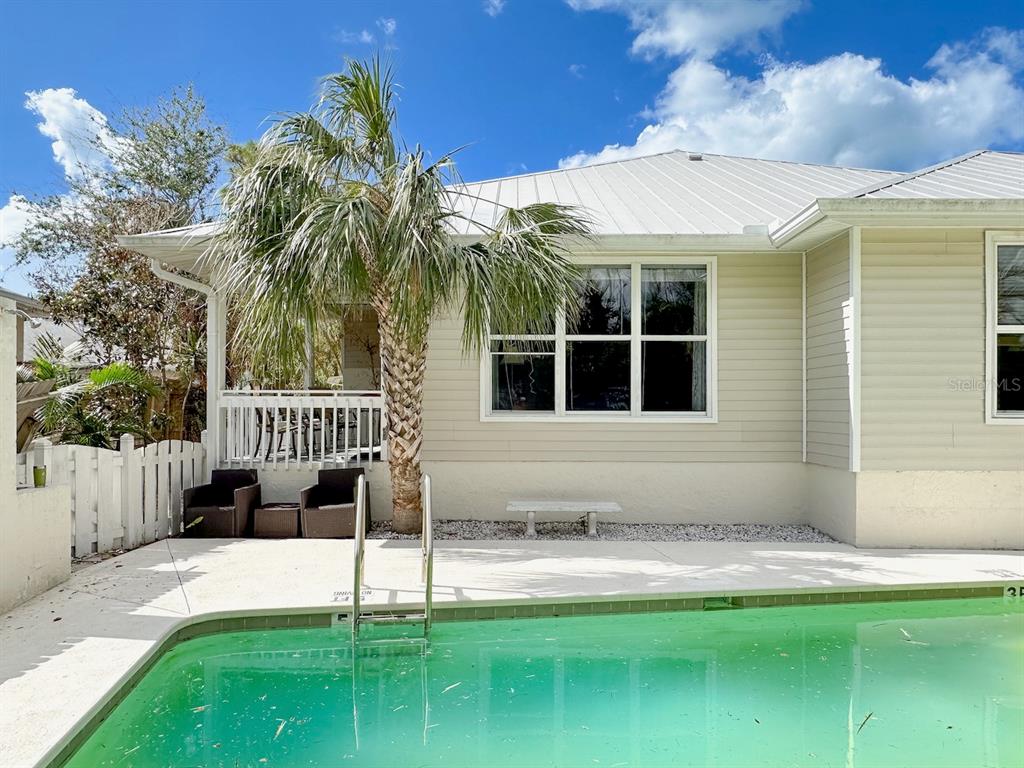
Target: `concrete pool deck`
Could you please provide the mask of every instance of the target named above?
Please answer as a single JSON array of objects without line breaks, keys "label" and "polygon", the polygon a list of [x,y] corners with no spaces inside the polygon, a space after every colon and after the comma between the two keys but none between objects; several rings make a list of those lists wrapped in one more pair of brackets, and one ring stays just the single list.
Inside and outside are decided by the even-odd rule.
[{"label": "concrete pool deck", "polygon": [[[0,765],[21,768],[45,764],[61,752],[72,733],[104,707],[122,686],[170,639],[191,623],[245,616],[343,613],[351,603],[353,568],[351,541],[174,539],[155,543],[75,572],[69,581],[0,616]],[[528,541],[436,541],[434,605],[465,610],[519,603],[544,604],[636,599],[644,606],[653,596],[688,599],[720,595],[784,595],[814,593],[891,591],[905,598],[907,591],[959,587],[982,589],[1024,583],[1024,551],[861,550],[842,544],[645,542],[532,540]],[[367,540],[364,607],[399,608],[422,601],[418,541]]]}]

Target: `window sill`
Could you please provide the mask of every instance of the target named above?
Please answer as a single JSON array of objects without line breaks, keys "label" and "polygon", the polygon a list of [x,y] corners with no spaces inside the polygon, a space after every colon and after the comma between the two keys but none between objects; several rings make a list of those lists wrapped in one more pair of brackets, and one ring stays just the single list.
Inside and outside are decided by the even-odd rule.
[{"label": "window sill", "polygon": [[561,424],[572,423],[633,424],[718,424],[717,416],[702,414],[685,415],[681,414],[669,414],[662,416],[651,414],[632,416],[628,414],[618,415],[587,414],[571,415],[559,415],[539,413],[511,413],[507,414],[484,414],[480,417],[481,422],[496,423],[506,422],[513,423],[557,423]]},{"label": "window sill", "polygon": [[1013,426],[1024,427],[1024,414],[1017,416],[995,415],[990,414],[986,416],[986,424],[998,426]]}]

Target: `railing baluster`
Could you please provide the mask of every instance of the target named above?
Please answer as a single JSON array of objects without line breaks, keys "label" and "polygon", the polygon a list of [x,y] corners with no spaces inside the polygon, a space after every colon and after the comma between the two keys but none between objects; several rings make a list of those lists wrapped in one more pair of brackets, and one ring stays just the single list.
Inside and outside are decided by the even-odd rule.
[{"label": "railing baluster", "polygon": [[349,438],[349,408],[347,400],[344,409],[344,466],[348,468],[349,460],[350,441]]},{"label": "railing baluster", "polygon": [[384,418],[380,392],[245,390],[223,392],[220,406],[220,416],[225,435],[219,459],[224,466],[261,467],[318,465],[323,466],[372,466],[375,460],[384,458]]},{"label": "railing baluster", "polygon": [[272,466],[276,467],[278,457],[279,427],[279,415],[280,411],[275,401],[273,408],[273,432],[271,436],[271,443],[270,447],[272,451]]},{"label": "railing baluster", "polygon": [[356,417],[355,421],[356,425],[356,454],[357,466],[362,460],[361,433],[361,407],[357,400],[356,407]]},{"label": "railing baluster", "polygon": [[332,417],[332,431],[333,435],[332,442],[332,462],[335,467],[337,464],[337,432],[339,413],[337,405],[337,399],[335,398],[332,406],[333,410]]}]

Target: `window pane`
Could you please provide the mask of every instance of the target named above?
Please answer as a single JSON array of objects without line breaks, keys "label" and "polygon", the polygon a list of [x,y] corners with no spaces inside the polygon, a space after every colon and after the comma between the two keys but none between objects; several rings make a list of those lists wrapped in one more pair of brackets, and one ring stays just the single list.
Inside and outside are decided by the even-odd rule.
[{"label": "window pane", "polygon": [[997,337],[996,385],[996,411],[1001,412],[1024,412],[1024,335],[1010,334],[1002,334]]},{"label": "window pane", "polygon": [[566,409],[580,411],[628,411],[630,407],[630,343],[626,341],[572,341],[566,343]]},{"label": "window pane", "polygon": [[630,269],[626,267],[596,268],[591,268],[581,294],[581,307],[579,319],[575,325],[567,330],[569,334],[629,335],[630,331]]},{"label": "window pane", "polygon": [[998,296],[998,323],[1006,325],[1024,325],[1024,245],[998,246],[998,280],[997,284]]},{"label": "window pane", "polygon": [[650,412],[671,411],[691,411],[702,412],[706,410],[706,342],[658,342],[644,341],[642,347],[643,362],[642,379],[642,410]]},{"label": "window pane", "polygon": [[643,319],[642,333],[654,335],[700,335],[706,333],[707,295],[705,268],[666,268],[644,267],[642,271]]},{"label": "window pane", "polygon": [[492,411],[554,411],[554,354],[528,354],[500,353],[492,355]]}]

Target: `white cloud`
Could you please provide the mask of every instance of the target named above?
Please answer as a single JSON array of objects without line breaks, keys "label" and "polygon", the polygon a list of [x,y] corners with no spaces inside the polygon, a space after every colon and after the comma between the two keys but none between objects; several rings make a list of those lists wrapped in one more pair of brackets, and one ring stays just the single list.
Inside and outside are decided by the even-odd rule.
[{"label": "white cloud", "polygon": [[626,15],[637,34],[632,47],[634,52],[646,55],[694,55],[708,57],[731,46],[755,47],[762,35],[777,30],[784,20],[803,6],[802,0],[676,0],[654,4],[648,0],[568,0],[569,5],[578,11],[591,10],[615,11]]},{"label": "white cloud", "polygon": [[569,65],[568,70],[570,74],[574,77],[578,79],[583,79],[586,65],[582,64],[574,63]]},{"label": "white cloud", "polygon": [[364,44],[369,45],[375,43],[375,37],[371,32],[365,29],[357,31],[351,31],[343,29],[339,29],[334,33],[333,37],[335,41],[343,44]]},{"label": "white cloud", "polygon": [[496,17],[497,15],[501,14],[504,9],[507,0],[484,0],[483,7],[485,12],[492,17]]},{"label": "white cloud", "polygon": [[[26,93],[25,108],[42,119],[37,126],[40,132],[52,141],[51,147],[54,161],[61,166],[65,177],[72,180],[81,178],[84,169],[99,168],[109,165],[111,152],[117,141],[110,130],[106,116],[82,98],[71,88],[51,88]],[[20,195],[12,194],[0,210],[0,277],[15,290],[28,291],[25,268],[14,266],[14,250],[11,245],[31,222],[32,216],[26,198]],[[67,193],[59,199],[66,205],[74,205],[75,198]]]},{"label": "white cloud", "polygon": [[389,37],[394,35],[397,29],[397,21],[393,18],[382,17],[382,18],[377,19],[376,24],[381,29],[385,36]]},{"label": "white cloud", "polygon": [[[716,63],[707,52],[750,41],[760,28],[734,20],[729,35],[721,24],[704,23],[703,29],[711,29],[709,44],[698,43],[667,23],[667,11],[651,27],[639,26],[634,50],[681,54],[682,61],[669,77],[653,108],[643,113],[648,122],[631,145],[609,145],[593,153],[581,152],[559,161],[562,168],[679,149],[858,166],[910,170],[986,145],[1024,141],[1024,92],[1019,75],[1024,69],[1024,32],[992,28],[974,40],[943,45],[926,65],[928,77],[902,79],[886,72],[882,61],[847,52],[810,63],[764,60],[756,77],[737,76]],[[701,4],[686,4],[689,11]]]},{"label": "white cloud", "polygon": [[62,166],[66,177],[75,178],[81,175],[83,167],[101,167],[108,162],[108,153],[112,140],[106,117],[86,101],[77,97],[75,89],[69,88],[51,88],[43,90],[26,92],[25,107],[43,119],[38,125],[39,132],[53,140],[52,145],[54,160]]},{"label": "white cloud", "polygon": [[10,195],[7,203],[0,210],[0,282],[10,289],[23,293],[30,290],[24,270],[16,265],[14,249],[9,246],[31,222],[31,215],[25,198],[18,195]]}]

